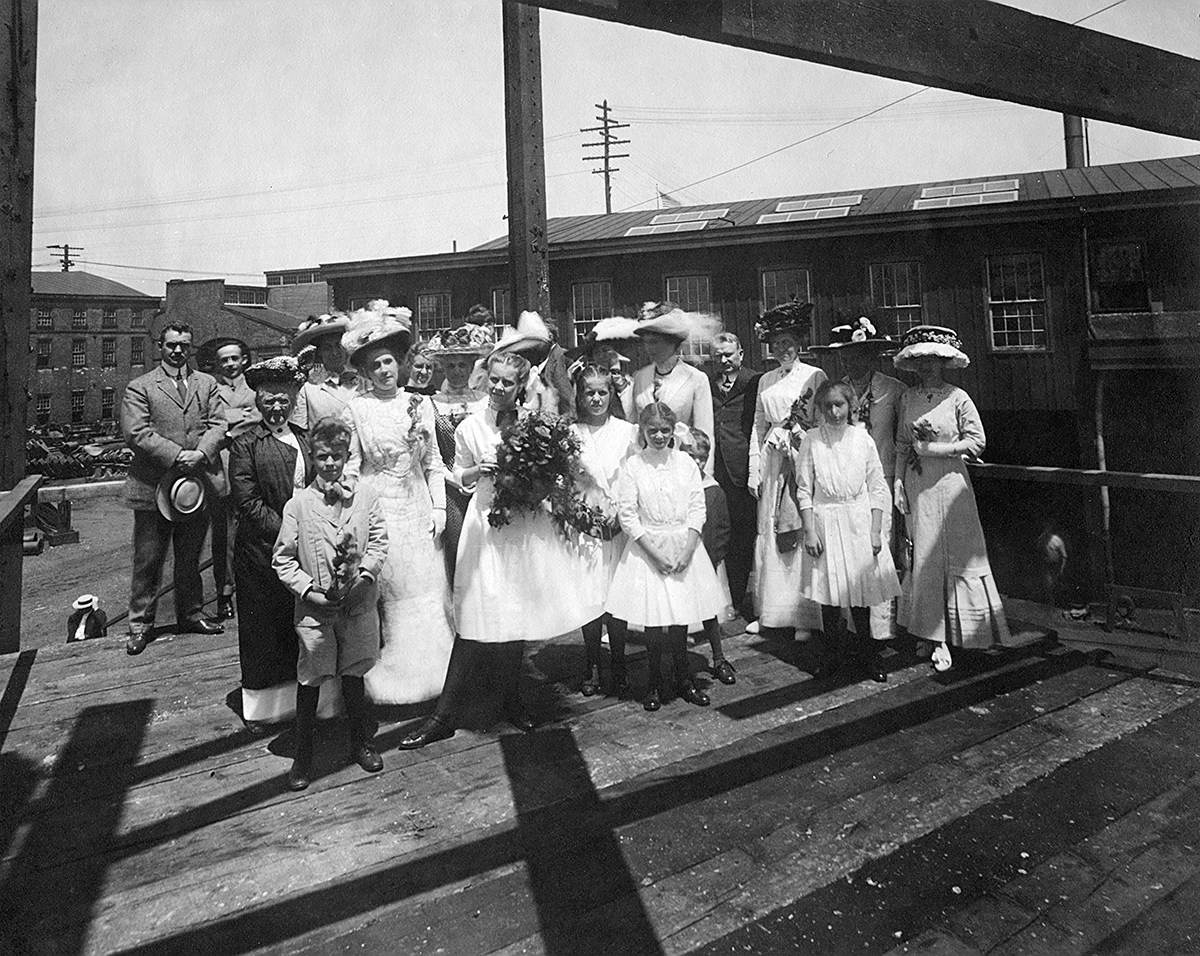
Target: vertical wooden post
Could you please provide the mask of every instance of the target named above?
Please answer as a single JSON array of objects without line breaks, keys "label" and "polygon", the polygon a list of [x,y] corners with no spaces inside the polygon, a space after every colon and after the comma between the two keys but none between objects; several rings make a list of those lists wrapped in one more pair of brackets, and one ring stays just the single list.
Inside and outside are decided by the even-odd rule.
[{"label": "vertical wooden post", "polygon": [[547,235],[540,46],[540,10],[535,6],[503,0],[503,33],[509,233],[509,258],[513,316],[524,310],[536,310],[550,323],[549,252]]},{"label": "vertical wooden post", "polygon": [[0,489],[12,489],[24,475],[30,309],[37,10],[37,0],[0,0],[0,80],[3,84],[3,101],[0,105],[0,419],[5,425],[0,443]]}]

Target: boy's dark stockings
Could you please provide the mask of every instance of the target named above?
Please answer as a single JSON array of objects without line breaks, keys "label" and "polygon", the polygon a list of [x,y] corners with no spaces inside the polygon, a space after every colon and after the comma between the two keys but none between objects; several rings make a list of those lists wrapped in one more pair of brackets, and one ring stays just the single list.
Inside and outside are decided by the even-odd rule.
[{"label": "boy's dark stockings", "polygon": [[365,696],[364,677],[343,675],[341,679],[343,695],[349,723],[351,747],[350,756],[365,772],[373,773],[382,770],[384,764],[373,743],[373,736]]},{"label": "boy's dark stockings", "polygon": [[614,618],[606,614],[584,625],[582,629],[587,659],[587,670],[580,690],[585,696],[592,696],[599,692],[601,685],[600,675],[601,667],[601,640],[603,627],[607,625],[610,647],[610,676],[609,693],[618,696],[627,690],[627,674],[625,662],[625,648],[627,629],[625,622]]},{"label": "boy's dark stockings", "polygon": [[289,790],[300,791],[305,789],[310,785],[316,715],[321,687],[297,684],[297,705],[295,729],[295,753],[292,765],[287,776]]},{"label": "boy's dark stockings", "polygon": [[729,685],[736,683],[735,671],[733,665],[725,659],[722,646],[722,637],[718,620],[714,617],[703,622],[704,631],[710,645],[712,660],[712,673],[723,683]]},{"label": "boy's dark stockings", "polygon": [[849,633],[839,634],[843,629],[842,608],[822,605],[821,609],[826,662],[819,677],[829,676],[841,670],[847,662],[846,649],[850,649],[850,656],[873,681],[882,683],[887,681],[887,674],[870,631],[870,607],[850,607],[850,615],[857,633],[853,639]]},{"label": "boy's dark stockings", "polygon": [[666,630],[665,640],[662,627],[651,627],[646,629],[645,636],[648,652],[649,678],[648,693],[643,706],[648,711],[655,711],[661,708],[662,698],[662,660],[664,639],[669,648],[678,696],[687,701],[698,706],[709,706],[709,697],[695,687],[688,673],[687,650],[686,642],[688,629],[686,625],[670,625]]}]

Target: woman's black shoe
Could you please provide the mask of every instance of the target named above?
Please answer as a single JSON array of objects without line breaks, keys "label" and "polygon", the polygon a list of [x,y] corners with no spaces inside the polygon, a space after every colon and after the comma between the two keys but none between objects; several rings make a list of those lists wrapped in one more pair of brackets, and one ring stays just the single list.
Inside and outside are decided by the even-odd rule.
[{"label": "woman's black shoe", "polygon": [[656,689],[650,691],[643,704],[645,710],[651,712],[660,710],[662,706],[660,692]]},{"label": "woman's black shoe", "polygon": [[879,683],[886,683],[888,680],[888,675],[879,656],[875,655],[865,663],[865,674],[873,681]]},{"label": "woman's black shoe", "polygon": [[599,692],[601,684],[600,677],[600,668],[596,665],[591,665],[588,670],[581,685],[581,693],[585,696],[594,696]]},{"label": "woman's black shoe", "polygon": [[400,750],[413,750],[422,748],[431,743],[452,737],[455,733],[454,727],[436,716],[431,716],[415,733],[405,736],[397,745]]},{"label": "woman's black shoe", "polygon": [[681,687],[679,691],[680,698],[691,704],[702,707],[706,707],[710,705],[710,697],[693,685],[689,684]]},{"label": "woman's black shoe", "polygon": [[720,682],[727,685],[736,684],[735,669],[727,659],[723,659],[714,665],[713,670],[713,674]]},{"label": "woman's black shoe", "polygon": [[295,759],[287,775],[287,784],[290,791],[301,791],[307,789],[310,784],[311,770],[308,762]]},{"label": "woman's black shoe", "polygon": [[381,771],[384,765],[382,759],[373,743],[365,742],[352,749],[351,760],[359,765],[365,772],[374,773]]},{"label": "woman's black shoe", "polygon": [[519,730],[526,733],[532,732],[536,727],[536,723],[532,717],[522,708],[518,707],[509,707],[505,713],[505,718],[510,725]]}]

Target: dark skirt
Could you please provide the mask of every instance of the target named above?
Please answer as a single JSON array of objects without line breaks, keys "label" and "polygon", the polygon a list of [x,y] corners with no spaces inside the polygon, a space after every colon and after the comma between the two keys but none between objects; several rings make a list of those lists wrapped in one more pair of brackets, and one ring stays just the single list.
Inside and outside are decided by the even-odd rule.
[{"label": "dark skirt", "polygon": [[457,552],[466,510],[470,502],[470,497],[448,482],[446,486],[446,525],[443,537],[443,550],[445,558],[447,577],[451,590],[453,589]]},{"label": "dark skirt", "polygon": [[294,625],[294,596],[280,581],[269,564],[264,564],[238,547],[234,556],[234,570],[238,599],[239,652],[243,687],[249,690],[263,690],[279,684],[296,680],[298,657],[298,641]]}]

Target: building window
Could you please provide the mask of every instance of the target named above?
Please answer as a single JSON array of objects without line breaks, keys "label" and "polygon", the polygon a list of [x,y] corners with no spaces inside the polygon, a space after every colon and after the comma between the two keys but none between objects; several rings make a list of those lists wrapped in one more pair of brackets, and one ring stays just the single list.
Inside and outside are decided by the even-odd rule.
[{"label": "building window", "polygon": [[1043,262],[1040,254],[1014,254],[987,257],[987,287],[991,341],[993,349],[999,351],[1044,350],[1048,343],[1045,288]]},{"label": "building window", "polygon": [[580,342],[591,330],[597,321],[612,316],[612,289],[611,282],[607,280],[572,283],[572,318],[576,343]]},{"label": "building window", "polygon": [[51,365],[52,339],[38,339],[36,343],[36,369],[48,369],[52,367]]},{"label": "building window", "polygon": [[87,363],[86,356],[86,340],[77,338],[72,340],[72,357],[71,364],[72,368],[81,368],[85,367]]},{"label": "building window", "polygon": [[1092,311],[1101,313],[1124,312],[1143,312],[1150,309],[1150,293],[1144,269],[1142,245],[1136,242],[1102,245],[1093,250],[1090,275],[1093,302]]},{"label": "building window", "polygon": [[886,334],[900,335],[915,326],[922,324],[922,291],[920,262],[872,263],[869,268],[870,292],[872,303],[885,310],[891,322],[891,327],[880,331]]},{"label": "building window", "polygon": [[37,425],[42,426],[46,425],[50,422],[51,408],[51,396],[45,393],[36,395],[35,406],[35,420]]},{"label": "building window", "polygon": [[349,311],[353,311],[367,308],[370,302],[384,297],[377,294],[370,294],[370,295],[355,297],[351,298],[349,302]]},{"label": "building window", "polygon": [[100,416],[102,420],[108,421],[113,420],[115,407],[115,389],[110,387],[102,388],[101,397],[101,403]]},{"label": "building window", "polygon": [[278,275],[271,276],[267,276],[266,281],[267,286],[277,286],[282,285],[282,276]]},{"label": "building window", "polygon": [[439,331],[449,330],[451,323],[451,294],[447,292],[420,293],[417,298],[417,332],[425,338]]},{"label": "building window", "polygon": [[116,363],[115,350],[116,352],[116,340],[113,338],[104,338],[101,342],[102,352],[101,363],[102,367],[107,368],[115,367]]},{"label": "building window", "polygon": [[146,313],[138,310],[131,310],[131,329],[142,329],[146,327],[146,322],[147,320]]},{"label": "building window", "polygon": [[795,267],[767,269],[761,271],[762,308],[764,312],[792,301],[811,302],[811,281],[810,272],[807,268]]},{"label": "building window", "polygon": [[668,276],[665,280],[665,296],[666,300],[676,303],[685,311],[694,312],[711,312],[710,276],[706,275]]},{"label": "building window", "polygon": [[495,317],[495,326],[502,327],[511,323],[511,291],[506,288],[492,289],[492,303],[491,307]]},{"label": "building window", "polygon": [[53,320],[53,316],[51,310],[47,308],[37,308],[36,329],[53,329],[54,325]]},{"label": "building window", "polygon": [[85,390],[72,390],[71,395],[71,424],[81,424],[84,422],[85,400]]},{"label": "building window", "polygon": [[87,329],[87,314],[85,309],[76,309],[73,311],[71,327],[74,330]]},{"label": "building window", "polygon": [[102,313],[102,323],[101,327],[104,329],[117,329],[117,313],[115,308],[111,308],[105,307]]},{"label": "building window", "polygon": [[144,360],[145,340],[140,338],[135,338],[131,340],[131,365],[144,365]]}]

